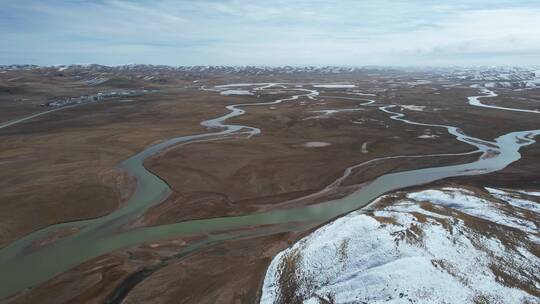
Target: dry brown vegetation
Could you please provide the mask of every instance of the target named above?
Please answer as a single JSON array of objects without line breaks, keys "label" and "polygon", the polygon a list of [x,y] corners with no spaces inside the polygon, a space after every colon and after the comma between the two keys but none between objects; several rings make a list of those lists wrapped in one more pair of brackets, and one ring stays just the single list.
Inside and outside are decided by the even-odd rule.
[{"label": "dry brown vegetation", "polygon": [[[177,136],[205,132],[199,124],[202,120],[226,114],[225,105],[242,102],[269,101],[291,93],[256,97],[224,97],[214,92],[200,91],[189,79],[166,75],[154,82],[145,82],[134,74],[98,75],[112,78],[102,85],[91,87],[74,78],[76,74],[50,75],[29,71],[0,73],[0,123],[42,110],[39,104],[52,98],[76,96],[110,90],[153,88],[160,92],[132,98],[132,102],[123,102],[119,99],[58,111],[12,127],[0,129],[0,248],[22,236],[51,224],[101,216],[121,206],[132,192],[134,181],[116,169],[121,161],[154,143]],[[164,202],[151,208],[136,225],[158,225],[191,219],[243,214],[284,207],[281,203],[319,191],[342,175],[347,167],[382,156],[461,152],[470,151],[472,147],[456,141],[442,129],[411,126],[392,120],[372,106],[361,111],[341,113],[326,119],[306,119],[315,110],[358,107],[358,102],[329,96],[345,97],[339,90],[324,90],[318,101],[288,102],[274,106],[248,107],[248,114],[229,121],[261,128],[262,136],[192,144],[167,150],[146,161],[147,168],[168,182],[174,193]],[[252,303],[256,301],[265,269],[273,256],[299,237],[295,234],[285,234],[255,239],[229,241],[174,262],[153,273],[127,294],[125,303]],[[246,77],[233,75],[201,79],[206,86],[217,83],[273,81],[307,83],[311,82],[354,81],[363,90],[378,88],[377,101],[384,104],[426,105],[424,112],[402,110],[412,120],[460,126],[466,133],[488,139],[513,130],[540,128],[536,116],[475,109],[466,104],[465,97],[477,92],[472,89],[454,89],[436,88],[442,94],[434,95],[431,86],[391,89],[385,87],[384,76],[301,75]],[[101,302],[131,275],[160,260],[154,248],[138,250],[135,258],[123,251],[115,252],[88,262],[24,294],[13,302],[23,303],[40,299],[42,303]],[[540,148],[536,144],[522,151],[524,158],[499,173],[458,179],[473,184],[492,184],[540,187],[540,165],[537,161]],[[473,156],[421,159],[402,159],[382,162],[355,170],[344,186],[356,185],[386,173],[443,164],[465,163],[477,157]],[[304,296],[296,294],[298,285],[310,283],[296,281],[298,256],[293,256],[283,268],[283,303],[294,303]],[[458,215],[470,226],[485,234],[496,233],[485,223],[469,220],[465,215]],[[329,141],[330,147],[308,148],[302,145],[311,141]],[[404,239],[417,242],[418,231],[404,232]],[[320,296],[320,303],[333,303],[333,295]],[[511,282],[501,270],[498,275],[510,284],[519,287],[520,282]],[[417,138],[426,133],[440,136],[433,139]],[[510,244],[513,237],[521,237],[516,232],[506,238]],[[527,98],[526,93],[516,93],[515,98]],[[382,222],[392,224],[392,219],[378,218]],[[61,232],[47,242],[68,234]],[[178,252],[182,246],[170,248],[170,252]],[[512,98],[513,93],[507,93],[503,98]],[[436,210],[428,205],[422,205],[427,210]],[[362,152],[366,141],[368,153]],[[450,230],[452,223],[444,223]]]}]

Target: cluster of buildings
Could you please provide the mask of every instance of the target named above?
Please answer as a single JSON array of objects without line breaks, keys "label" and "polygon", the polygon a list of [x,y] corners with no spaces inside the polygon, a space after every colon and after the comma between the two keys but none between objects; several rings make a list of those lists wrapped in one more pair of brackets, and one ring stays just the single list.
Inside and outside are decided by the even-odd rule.
[{"label": "cluster of buildings", "polygon": [[70,97],[59,99],[57,99],[41,104],[41,106],[46,107],[59,107],[68,105],[85,103],[102,101],[109,98],[134,96],[146,93],[152,92],[152,90],[143,90],[139,91],[131,90],[124,90],[120,91],[101,92],[93,95],[84,95],[77,97]]}]

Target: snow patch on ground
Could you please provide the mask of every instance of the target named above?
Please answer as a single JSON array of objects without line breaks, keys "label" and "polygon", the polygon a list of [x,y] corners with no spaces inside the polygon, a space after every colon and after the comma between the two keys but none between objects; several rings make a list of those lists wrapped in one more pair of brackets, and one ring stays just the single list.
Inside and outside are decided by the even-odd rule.
[{"label": "snow patch on ground", "polygon": [[426,106],[409,105],[399,105],[403,108],[407,110],[414,111],[424,111],[425,107]]},{"label": "snow patch on ground", "polygon": [[261,86],[259,85],[267,86],[271,86],[281,84],[285,84],[283,83],[234,83],[232,84],[216,85],[215,88],[226,88],[237,87],[256,86]]},{"label": "snow patch on ground", "polygon": [[314,141],[312,142],[308,142],[303,145],[305,147],[311,148],[324,147],[332,145],[330,144],[332,143],[324,142]]},{"label": "snow patch on ground", "polygon": [[313,87],[318,88],[352,88],[356,87],[356,85],[350,84],[314,84]]},{"label": "snow patch on ground", "polygon": [[407,195],[407,198],[412,199],[418,202],[427,201],[435,205],[439,205],[458,210],[469,215],[501,225],[514,228],[532,233],[538,232],[536,225],[534,222],[518,217],[512,214],[497,202],[480,198],[474,195],[458,191],[425,190],[420,192],[411,193]]},{"label": "snow patch on ground", "polygon": [[364,154],[370,153],[369,152],[367,148],[369,142],[364,142],[362,145],[361,149],[361,153]]},{"label": "snow patch on ground", "polygon": [[[533,212],[540,213],[540,204],[533,201],[528,200],[517,197],[508,192],[499,189],[491,188],[486,187],[485,189],[493,196],[499,199],[504,201],[513,206]],[[535,193],[537,194],[532,196],[540,195],[540,193],[536,192],[516,191],[516,192],[528,195],[531,193]]]},{"label": "snow patch on ground", "polygon": [[227,95],[225,96],[232,95],[252,95],[254,94],[247,90],[227,90],[219,92],[221,93],[219,94],[223,95]]},{"label": "snow patch on ground", "polygon": [[311,111],[311,113],[318,113],[319,115],[312,116],[305,118],[304,119],[304,120],[315,119],[321,119],[328,118],[335,114],[339,113],[348,112],[362,111],[365,109],[359,108],[351,108],[347,109],[331,109],[323,110]]},{"label": "snow patch on ground", "polygon": [[353,91],[355,92],[350,92],[346,94],[352,95],[365,96],[376,96],[376,94],[368,93],[363,93],[359,91]]},{"label": "snow patch on ground", "polygon": [[533,196],[540,196],[540,192],[529,191],[521,190],[517,192],[519,192],[520,193]]},{"label": "snow patch on ground", "polygon": [[412,82],[407,82],[407,84],[411,86],[422,85],[431,84],[432,82],[433,81],[425,80],[419,79],[421,80],[417,80]]},{"label": "snow patch on ground", "polygon": [[[450,303],[538,303],[538,298],[527,292],[527,288],[538,292],[540,258],[531,252],[535,245],[526,239],[516,239],[514,231],[508,231],[504,226],[511,225],[524,233],[538,233],[537,229],[531,232],[529,225],[519,224],[519,215],[505,214],[503,204],[477,196],[469,190],[454,188],[443,188],[410,193],[405,196],[384,196],[377,201],[396,199],[385,207],[375,204],[369,210],[353,212],[318,229],[275,257],[268,269],[263,285],[261,303]],[[472,218],[460,216],[463,212],[478,219],[478,224],[470,224]],[[486,227],[483,220],[487,220],[492,223]]]},{"label": "snow patch on ground", "polygon": [[423,139],[431,139],[438,138],[439,136],[431,134],[426,134],[418,136],[418,138]]},{"label": "snow patch on ground", "polygon": [[101,78],[97,77],[92,79],[84,81],[88,86],[97,86],[106,82],[110,80],[109,78]]}]

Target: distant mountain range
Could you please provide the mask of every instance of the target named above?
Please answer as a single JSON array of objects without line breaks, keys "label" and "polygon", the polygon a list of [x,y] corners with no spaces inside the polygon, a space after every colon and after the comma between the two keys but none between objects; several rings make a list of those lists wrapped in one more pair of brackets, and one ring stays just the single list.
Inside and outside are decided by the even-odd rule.
[{"label": "distant mountain range", "polygon": [[151,80],[169,74],[173,74],[195,79],[199,77],[232,75],[245,76],[299,75],[352,74],[387,74],[408,72],[412,73],[427,74],[432,77],[457,82],[475,83],[479,86],[491,88],[527,89],[540,87],[540,66],[522,67],[451,67],[443,68],[437,67],[431,68],[427,67],[411,68],[375,66],[354,67],[332,66],[282,66],[278,67],[264,66],[177,66],[134,64],[117,66],[109,66],[94,64],[88,65],[71,65],[49,66],[27,65],[0,65],[0,71],[12,71],[39,70],[48,75],[59,76],[63,74],[84,72],[95,73],[136,73],[145,80]]}]

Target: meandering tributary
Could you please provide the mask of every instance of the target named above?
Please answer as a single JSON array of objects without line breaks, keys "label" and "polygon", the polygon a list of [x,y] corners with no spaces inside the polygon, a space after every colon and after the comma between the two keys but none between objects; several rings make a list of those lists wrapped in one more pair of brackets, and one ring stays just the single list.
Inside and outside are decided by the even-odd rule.
[{"label": "meandering tributary", "polygon": [[[144,168],[143,163],[145,159],[165,149],[175,146],[201,141],[216,140],[242,134],[248,136],[258,135],[262,131],[255,127],[225,123],[228,119],[242,115],[247,112],[243,108],[276,104],[305,97],[312,99],[318,95],[318,91],[291,87],[292,97],[263,103],[248,103],[227,106],[229,113],[220,117],[202,122],[202,126],[219,129],[214,132],[176,137],[152,146],[122,162],[119,166],[137,180],[136,190],[127,204],[114,212],[100,218],[53,225],[30,234],[0,249],[0,298],[4,298],[24,289],[45,281],[87,260],[121,248],[174,237],[201,235],[208,235],[204,243],[210,243],[244,236],[268,234],[284,231],[301,231],[317,226],[331,219],[362,207],[381,195],[385,193],[406,187],[423,184],[449,177],[483,174],[500,170],[520,158],[519,148],[535,143],[534,137],[540,134],[540,130],[521,131],[505,134],[491,142],[468,136],[456,127],[443,125],[421,123],[404,119],[404,114],[391,111],[392,106],[380,106],[380,110],[390,114],[390,118],[408,124],[444,128],[458,140],[472,145],[477,149],[468,153],[415,156],[396,156],[390,158],[405,157],[426,157],[470,154],[477,152],[482,154],[478,160],[465,164],[441,166],[382,175],[346,197],[317,204],[240,216],[193,220],[153,227],[126,228],[128,224],[141,215],[150,207],[163,201],[172,193],[165,182]],[[33,243],[60,229],[73,227],[80,229],[77,233],[36,249],[31,248]],[[273,85],[269,84],[242,84],[255,91],[269,88]],[[260,226],[271,225],[276,228],[258,228],[230,234],[226,231]],[[342,178],[331,185],[336,185],[360,164],[348,168]],[[494,97],[495,93],[487,95],[473,96],[468,100],[477,100],[483,97]],[[185,249],[189,251],[201,247],[199,243]],[[372,106],[371,101],[364,106]],[[18,121],[28,121],[24,118]]]}]

